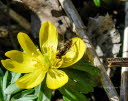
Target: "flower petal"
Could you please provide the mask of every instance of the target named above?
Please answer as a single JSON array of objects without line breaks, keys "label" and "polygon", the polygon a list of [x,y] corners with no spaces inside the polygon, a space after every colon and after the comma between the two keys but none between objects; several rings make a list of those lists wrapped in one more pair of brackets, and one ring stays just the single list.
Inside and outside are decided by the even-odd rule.
[{"label": "flower petal", "polygon": [[22,64],[24,63],[19,63],[15,61],[8,59],[4,60],[1,60],[2,63],[5,68],[10,71],[20,73],[28,73],[33,71],[34,70],[34,66],[32,66],[32,65],[28,63],[24,64],[26,63]]},{"label": "flower petal", "polygon": [[76,38],[72,38],[72,44],[70,48],[62,58],[63,58],[63,63],[61,67],[64,68],[62,67],[67,67],[75,63],[81,59],[84,54],[86,47],[84,41],[79,38],[75,37]]},{"label": "flower petal", "polygon": [[22,63],[26,61],[29,62],[33,59],[30,59],[33,57],[31,57],[27,54],[23,52],[16,50],[10,50],[12,51],[8,51],[5,53],[5,57],[6,56],[12,60],[16,61],[17,62]]},{"label": "flower petal", "polygon": [[43,80],[45,76],[46,72],[41,71],[43,70],[37,69],[39,70],[36,70],[33,72],[25,75],[16,81],[16,83],[19,88],[26,89],[30,89],[40,84]]},{"label": "flower petal", "polygon": [[54,69],[50,69],[47,74],[46,83],[48,88],[52,89],[56,89],[61,87],[67,83],[68,81],[68,77],[65,72],[64,72],[60,70]]},{"label": "flower petal", "polygon": [[47,48],[52,47],[54,52],[56,52],[58,43],[58,34],[56,28],[53,24],[48,21],[47,21],[43,23],[40,29],[39,38],[40,47],[43,53],[46,53],[47,51],[46,46]]},{"label": "flower petal", "polygon": [[13,51],[9,51],[5,53],[6,56],[10,58],[11,59],[1,60],[1,61],[4,67],[8,70],[13,72],[24,73],[28,73],[33,71],[35,67],[34,66],[35,62],[34,64],[34,61],[32,61],[32,57],[31,57],[25,53],[15,50],[11,50]]},{"label": "flower petal", "polygon": [[27,34],[21,32],[19,33],[18,34],[17,38],[18,36],[18,40],[21,46],[25,52],[32,56],[37,56],[38,55],[38,51],[39,51],[30,38]]},{"label": "flower petal", "polygon": [[33,71],[35,67],[30,64],[29,66],[29,63],[27,64],[18,63],[18,62],[8,59],[5,60],[1,60],[2,63],[5,68],[10,71],[20,73],[28,73]]}]

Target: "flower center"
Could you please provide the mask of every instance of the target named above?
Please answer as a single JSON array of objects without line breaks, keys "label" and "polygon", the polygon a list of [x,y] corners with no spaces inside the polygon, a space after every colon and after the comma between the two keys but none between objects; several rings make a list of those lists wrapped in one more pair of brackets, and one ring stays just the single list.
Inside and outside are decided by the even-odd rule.
[{"label": "flower center", "polygon": [[41,57],[34,58],[31,60],[35,63],[34,64],[35,69],[39,69],[44,72],[47,72],[49,67],[49,61],[45,58],[41,56]]},{"label": "flower center", "polygon": [[50,68],[59,68],[62,64],[63,60],[62,62],[62,59],[54,59],[54,63],[53,61],[52,64]]}]

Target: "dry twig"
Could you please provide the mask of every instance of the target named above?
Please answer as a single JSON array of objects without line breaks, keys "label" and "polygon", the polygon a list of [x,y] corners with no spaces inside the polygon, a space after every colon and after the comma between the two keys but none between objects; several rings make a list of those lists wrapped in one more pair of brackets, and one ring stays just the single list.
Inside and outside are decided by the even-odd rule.
[{"label": "dry twig", "polygon": [[[10,17],[14,20],[21,26],[28,31],[30,31],[31,27],[28,21],[20,15],[13,10],[11,9],[9,9],[9,13],[8,11]],[[7,8],[7,6],[5,5],[0,1],[0,10],[5,11],[3,10]]]}]

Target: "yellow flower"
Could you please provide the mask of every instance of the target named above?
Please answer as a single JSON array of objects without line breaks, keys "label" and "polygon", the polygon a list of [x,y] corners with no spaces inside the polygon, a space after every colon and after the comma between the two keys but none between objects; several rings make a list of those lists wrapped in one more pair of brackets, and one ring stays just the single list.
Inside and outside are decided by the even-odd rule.
[{"label": "yellow flower", "polygon": [[3,60],[1,61],[4,67],[8,70],[13,72],[22,73],[28,73],[23,76],[16,81],[16,85],[20,88],[25,89],[29,89],[34,87],[40,84],[44,79],[46,76],[46,83],[48,88],[52,89],[56,89],[63,86],[64,85],[68,82],[68,78],[67,74],[63,71],[58,69],[59,68],[64,68],[69,66],[75,63],[82,58],[86,48],[84,43],[81,39],[76,37],[71,39],[72,40],[72,44],[70,48],[66,53],[66,54],[61,57],[61,59],[59,59],[56,57],[58,41],[58,34],[56,29],[54,25],[47,21],[43,23],[40,29],[39,37],[40,49],[40,50],[37,48],[27,34],[23,33],[22,32],[18,33],[18,40],[20,44],[24,51],[25,52],[21,52],[16,50],[12,50],[5,53],[5,54],[9,59]]}]

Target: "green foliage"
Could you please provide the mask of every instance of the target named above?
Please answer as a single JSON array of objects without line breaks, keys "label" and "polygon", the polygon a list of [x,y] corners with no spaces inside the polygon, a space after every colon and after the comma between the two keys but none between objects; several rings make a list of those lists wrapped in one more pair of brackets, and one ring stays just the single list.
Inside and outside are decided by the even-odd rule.
[{"label": "green foliage", "polygon": [[[99,69],[98,68],[93,66],[90,62],[85,61],[85,59],[81,59],[80,61],[73,65],[67,68],[61,69],[69,76],[69,80],[67,84],[62,87],[58,89],[63,95],[63,97],[64,101],[89,101],[89,100],[86,96],[89,92],[93,92],[94,91],[94,87],[97,85],[96,78],[97,78],[99,73]],[[19,73],[10,72],[6,71],[5,74],[0,68],[0,101],[51,101],[52,94],[52,90],[48,89],[45,82],[46,82],[46,79],[38,86],[33,89],[25,90],[21,89],[16,86],[15,81],[22,75]]]},{"label": "green foliage", "polygon": [[4,74],[1,68],[0,69],[0,77],[4,76]]},{"label": "green foliage", "polygon": [[32,92],[35,92],[35,90],[33,89],[28,90],[24,90],[24,91],[16,86],[15,81],[22,75],[19,73],[10,72],[6,71],[5,74],[3,72],[1,68],[0,70],[0,101],[32,101],[38,97]]},{"label": "green foliage", "polygon": [[82,71],[87,72],[92,75],[98,75],[98,74],[100,71],[97,67],[93,66],[94,65],[90,62],[89,62],[83,58],[84,59],[82,59],[75,64],[69,67],[71,68]]},{"label": "green foliage", "polygon": [[35,95],[37,95],[38,99],[37,97],[37,101],[51,101],[52,91],[51,89],[48,89],[46,85],[45,80],[44,80],[42,84],[36,87],[35,88]]},{"label": "green foliage", "polygon": [[61,69],[66,72],[67,75],[68,73],[69,78],[70,78],[67,84],[59,89],[59,90],[63,95],[63,97],[64,101],[89,101],[88,97],[87,99],[85,95],[86,94],[90,92],[93,92],[94,90],[94,88],[97,84],[96,79],[98,76],[99,72],[100,72],[98,68],[93,66],[90,62],[88,62],[83,59],[80,60],[80,61],[73,65],[68,68],[64,69]]},{"label": "green foliage", "polygon": [[3,88],[3,75],[4,75],[2,70],[1,69],[0,67],[0,101],[4,101],[4,97]]},{"label": "green foliage", "polygon": [[95,4],[95,5],[99,7],[100,5],[100,0],[93,0]]},{"label": "green foliage", "polygon": [[[69,79],[69,82],[64,86],[59,89],[59,90],[63,95],[64,97],[65,95],[66,99],[73,101],[90,101],[86,98],[87,97],[82,94],[83,90],[81,90],[85,88],[79,86],[82,86],[80,85],[73,80]],[[82,91],[82,92],[81,93],[81,91]]]},{"label": "green foliage", "polygon": [[8,86],[5,90],[4,93],[7,94],[12,95],[10,94],[15,94],[23,89],[18,88],[15,83],[13,83],[9,85]]},{"label": "green foliage", "polygon": [[31,93],[35,92],[34,91],[34,89],[28,89],[30,90],[26,90],[18,93],[11,98],[11,101],[34,101],[32,100],[37,98],[37,96]]},{"label": "green foliage", "polygon": [[[105,4],[111,3],[112,1],[114,1],[114,0],[93,0],[94,4],[98,7],[100,7],[103,1]],[[118,0],[117,1],[118,2]],[[116,1],[116,0],[115,0]]]}]

